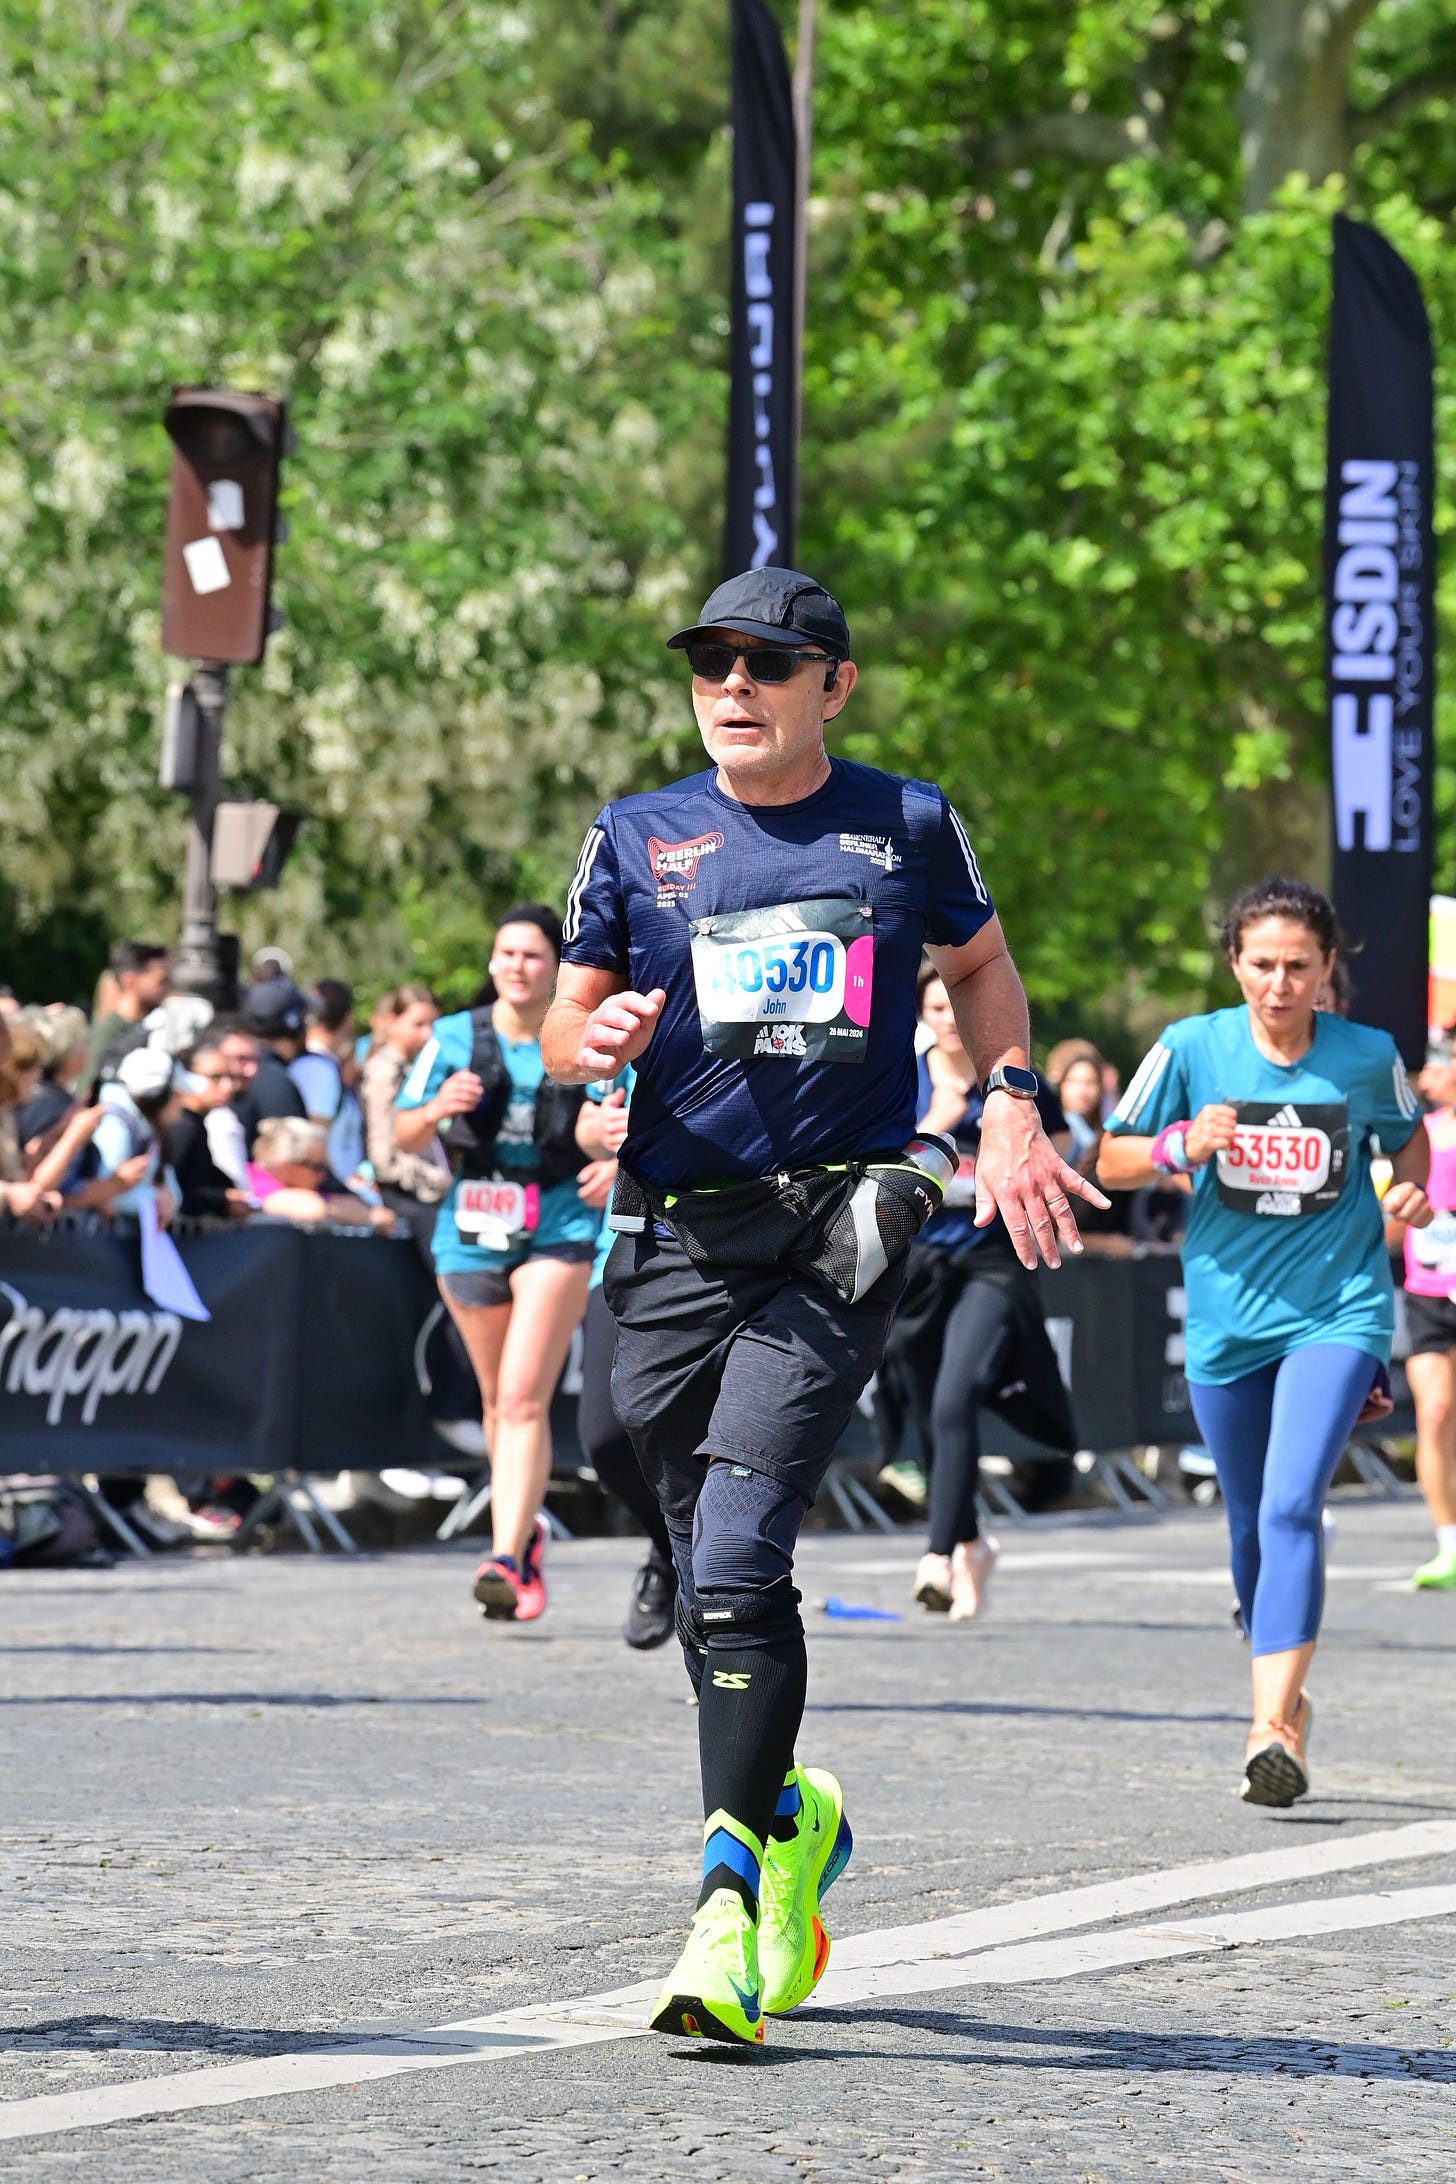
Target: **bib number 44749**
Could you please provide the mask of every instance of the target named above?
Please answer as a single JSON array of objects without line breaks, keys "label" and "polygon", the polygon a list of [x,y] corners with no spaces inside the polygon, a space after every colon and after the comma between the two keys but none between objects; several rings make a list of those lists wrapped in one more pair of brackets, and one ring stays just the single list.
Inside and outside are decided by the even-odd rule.
[{"label": "bib number 44749", "polygon": [[462,1181],[457,1187],[454,1204],[455,1225],[463,1238],[485,1249],[508,1250],[519,1244],[538,1227],[540,1190],[534,1183],[524,1185],[498,1179]]}]

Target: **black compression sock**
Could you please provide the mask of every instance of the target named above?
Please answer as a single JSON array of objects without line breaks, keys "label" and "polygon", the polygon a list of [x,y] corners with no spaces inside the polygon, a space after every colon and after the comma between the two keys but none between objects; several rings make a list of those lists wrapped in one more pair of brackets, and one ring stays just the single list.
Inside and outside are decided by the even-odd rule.
[{"label": "black compression sock", "polygon": [[804,1636],[801,1628],[759,1643],[744,1643],[740,1635],[710,1638],[700,1696],[699,1733],[704,1809],[710,1820],[700,1904],[719,1886],[735,1886],[751,1913],[757,1914],[758,1862],[727,1849],[727,1863],[714,1854],[713,1822],[730,1815],[739,1833],[763,1844],[772,1831],[781,1792],[790,1769],[806,1696],[807,1668]]},{"label": "black compression sock", "polygon": [[798,1831],[798,1820],[802,1802],[796,1767],[790,1765],[776,1803],[775,1815],[770,1825],[770,1836],[775,1840],[783,1842],[793,1840]]}]

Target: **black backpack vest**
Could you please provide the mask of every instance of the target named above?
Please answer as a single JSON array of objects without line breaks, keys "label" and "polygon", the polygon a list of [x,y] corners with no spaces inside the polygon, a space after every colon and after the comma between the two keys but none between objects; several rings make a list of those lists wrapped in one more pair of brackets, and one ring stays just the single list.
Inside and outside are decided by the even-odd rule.
[{"label": "black backpack vest", "polygon": [[[494,1147],[514,1090],[493,1025],[490,1005],[472,1009],[472,1048],[468,1068],[482,1080],[483,1094],[475,1111],[449,1118],[439,1132],[453,1172],[469,1180],[500,1174]],[[544,1189],[574,1177],[587,1163],[576,1142],[575,1125],[585,1095],[583,1088],[559,1085],[544,1077],[535,1094],[533,1133],[535,1168],[531,1178]]]}]

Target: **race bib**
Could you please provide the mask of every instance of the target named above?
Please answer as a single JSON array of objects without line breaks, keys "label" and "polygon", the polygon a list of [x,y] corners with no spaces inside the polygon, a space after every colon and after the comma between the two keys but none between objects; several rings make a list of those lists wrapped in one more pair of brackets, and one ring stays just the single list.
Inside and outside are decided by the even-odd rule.
[{"label": "race bib", "polygon": [[462,1181],[457,1187],[453,1211],[459,1235],[482,1248],[505,1251],[516,1247],[537,1228],[539,1221],[539,1186],[494,1180]]},{"label": "race bib", "polygon": [[1412,1257],[1423,1271],[1445,1277],[1456,1277],[1456,1211],[1437,1211],[1430,1225],[1422,1229],[1411,1228],[1406,1231]]},{"label": "race bib", "polygon": [[769,1058],[860,1063],[864,1059],[871,1013],[874,945],[871,904],[833,897],[695,919],[690,924],[694,977],[705,1050],[711,1054],[740,1059]]},{"label": "race bib", "polygon": [[1349,1147],[1349,1111],[1343,1102],[1309,1104],[1235,1102],[1237,1123],[1233,1145],[1217,1155],[1217,1188],[1221,1202],[1238,1212],[1270,1217],[1304,1217],[1322,1212],[1335,1203],[1344,1187]]}]

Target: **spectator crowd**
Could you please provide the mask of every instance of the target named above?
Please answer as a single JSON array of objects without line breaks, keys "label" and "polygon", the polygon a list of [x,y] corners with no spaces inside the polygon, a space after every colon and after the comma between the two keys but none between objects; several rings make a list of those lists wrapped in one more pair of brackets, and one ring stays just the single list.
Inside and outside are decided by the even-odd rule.
[{"label": "spectator crowd", "polygon": [[[413,1237],[427,1260],[453,1177],[438,1135],[399,1129],[405,1080],[432,1039],[441,1010],[426,986],[407,983],[383,994],[362,1023],[349,984],[328,976],[301,987],[286,952],[272,947],[254,956],[238,1008],[224,1012],[172,986],[170,953],[159,945],[127,940],[114,947],[88,1013],[71,1004],[23,1001],[0,986],[0,1216],[31,1226],[73,1214],[109,1222],[153,1208],[163,1230],[182,1220],[319,1224]],[[1072,1038],[1051,1049],[1044,1072],[1075,1164],[1093,1174],[1103,1122],[1117,1095],[1116,1073],[1090,1041]],[[1084,1221],[1089,1252],[1117,1255],[1176,1242],[1184,1200],[1171,1193],[1119,1194],[1109,1212]],[[233,1529],[254,1495],[248,1482],[211,1480],[190,1496],[194,1531]],[[924,1478],[886,1446],[885,1483],[916,1504],[924,1500]],[[921,1030],[927,1085],[939,1084],[957,1049],[936,1053],[932,1008]],[[440,1428],[461,1455],[484,1456],[486,1441],[474,1419]],[[610,1141],[582,1182],[582,1197],[599,1208],[609,1188]],[[140,1482],[115,1479],[107,1487],[112,1499],[145,1515]]]},{"label": "spectator crowd", "polygon": [[[394,1098],[439,1011],[427,988],[411,984],[382,996],[361,1030],[350,986],[327,976],[302,989],[283,950],[260,951],[237,1010],[216,1013],[207,1001],[173,990],[169,952],[157,945],[127,940],[114,947],[89,1011],[59,1002],[27,1003],[0,986],[0,1219],[37,1227],[77,1214],[110,1222],[152,1206],[163,1230],[181,1219],[230,1223],[269,1221],[356,1227],[378,1233],[416,1232],[423,1242],[451,1179],[442,1154],[405,1155],[394,1143]],[[246,1481],[198,1481],[187,1529],[204,1536],[233,1530],[255,1495]],[[157,1543],[172,1543],[180,1528],[151,1522],[139,1480],[107,1479],[107,1497]]]},{"label": "spectator crowd", "polygon": [[177,1216],[231,1220],[269,1218],[366,1226],[386,1231],[443,1196],[449,1180],[443,1161],[398,1153],[393,1136],[393,1096],[439,1011],[427,989],[413,985],[383,995],[361,1035],[349,985],[329,977],[301,990],[282,951],[263,951],[237,1011],[217,1014],[206,1001],[172,991],[167,950],[127,941],[114,948],[90,1012],[62,1003],[22,1005],[10,989],[0,989],[0,1213],[42,1224],[62,1213],[133,1214],[150,1197],[165,1228]]}]

